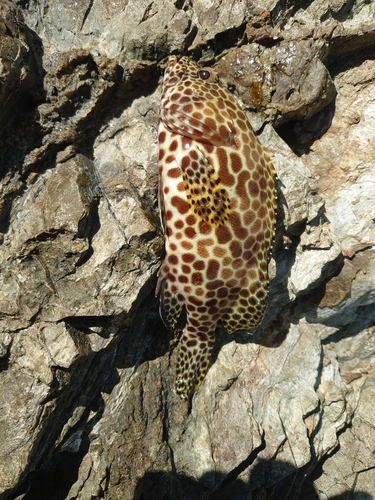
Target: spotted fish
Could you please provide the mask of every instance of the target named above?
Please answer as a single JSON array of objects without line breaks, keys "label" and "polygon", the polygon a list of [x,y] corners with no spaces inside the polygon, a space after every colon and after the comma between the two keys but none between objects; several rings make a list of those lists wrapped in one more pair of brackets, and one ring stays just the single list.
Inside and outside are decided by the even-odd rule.
[{"label": "spotted fish", "polygon": [[200,68],[191,58],[170,56],[163,81],[159,129],[159,203],[165,239],[166,257],[160,269],[156,292],[160,298],[160,310],[162,318],[168,327],[173,331],[182,312],[186,310],[186,323],[178,349],[175,390],[182,399],[187,400],[203,380],[209,367],[217,323],[221,321],[229,333],[239,330],[253,330],[261,321],[266,306],[268,293],[268,266],[275,229],[275,173],[268,153],[260,143],[240,106],[228,90],[219,83],[214,71],[209,68]]}]

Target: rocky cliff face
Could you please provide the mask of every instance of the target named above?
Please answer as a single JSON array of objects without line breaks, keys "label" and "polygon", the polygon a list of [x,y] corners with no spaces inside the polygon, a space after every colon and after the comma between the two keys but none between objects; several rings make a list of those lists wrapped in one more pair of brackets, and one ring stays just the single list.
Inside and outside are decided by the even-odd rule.
[{"label": "rocky cliff face", "polygon": [[[261,1],[67,0],[2,1],[0,5],[0,237],[0,499],[10,499],[254,499],[371,499],[375,489],[375,306],[375,3],[364,0]],[[158,316],[154,287],[164,248],[157,211],[157,122],[163,61],[170,53],[189,54],[206,65],[214,65],[222,80],[242,102],[261,141],[271,150],[278,175],[279,211],[274,257],[271,263],[270,307],[262,324],[253,335],[218,332],[215,362],[190,404],[179,401],[172,390],[177,336],[167,331]]]}]

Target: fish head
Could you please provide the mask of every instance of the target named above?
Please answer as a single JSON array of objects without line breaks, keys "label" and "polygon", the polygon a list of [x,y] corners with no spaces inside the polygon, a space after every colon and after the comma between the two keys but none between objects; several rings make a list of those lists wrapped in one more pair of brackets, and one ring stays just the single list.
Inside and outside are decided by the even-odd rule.
[{"label": "fish head", "polygon": [[233,146],[236,131],[233,118],[234,100],[230,93],[224,91],[213,68],[202,68],[190,58],[185,56],[179,59],[175,56],[171,56],[166,67],[163,84],[160,113],[160,118],[167,130],[173,133],[201,142],[217,146]]}]

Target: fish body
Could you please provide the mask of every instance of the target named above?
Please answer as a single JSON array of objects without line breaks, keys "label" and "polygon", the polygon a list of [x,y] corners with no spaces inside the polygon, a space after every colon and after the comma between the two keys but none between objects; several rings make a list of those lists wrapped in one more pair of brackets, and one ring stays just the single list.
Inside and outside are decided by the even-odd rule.
[{"label": "fish body", "polygon": [[189,398],[205,377],[210,363],[217,323],[221,321],[229,333],[239,330],[252,330],[261,322],[267,302],[268,290],[268,265],[274,237],[276,205],[275,174],[269,154],[260,143],[240,106],[228,90],[217,81],[215,73],[209,68],[200,68],[191,58],[170,56],[164,77],[159,122],[159,204],[165,239],[166,257],[161,267],[156,291],[159,295],[161,316],[168,327],[173,330],[183,310],[186,309],[186,324],[179,344],[175,383],[176,393],[184,400]]}]

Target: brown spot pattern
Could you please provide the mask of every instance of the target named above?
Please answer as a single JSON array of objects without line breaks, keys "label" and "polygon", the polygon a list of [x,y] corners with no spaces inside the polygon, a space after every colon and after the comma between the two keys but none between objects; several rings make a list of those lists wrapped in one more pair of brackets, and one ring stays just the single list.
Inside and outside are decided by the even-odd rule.
[{"label": "brown spot pattern", "polygon": [[275,222],[275,199],[274,171],[267,153],[257,139],[245,115],[231,94],[214,79],[204,80],[199,77],[199,66],[187,57],[178,58],[171,56],[165,72],[159,131],[159,200],[165,232],[167,254],[159,276],[157,288],[160,298],[161,315],[168,326],[173,329],[185,305],[186,311],[186,323],[179,345],[175,384],[176,393],[187,400],[202,381],[210,365],[217,323],[220,318],[229,333],[240,329],[253,330],[261,321],[267,301],[268,287],[267,268],[273,241]]}]

